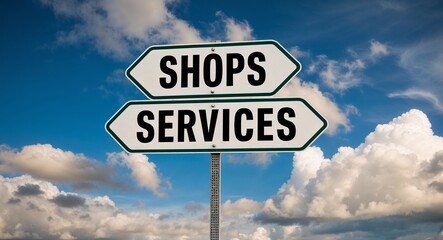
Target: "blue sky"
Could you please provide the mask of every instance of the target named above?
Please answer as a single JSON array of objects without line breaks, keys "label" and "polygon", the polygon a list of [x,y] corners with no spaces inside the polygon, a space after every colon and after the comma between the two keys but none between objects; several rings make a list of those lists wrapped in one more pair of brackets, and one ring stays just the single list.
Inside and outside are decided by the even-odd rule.
[{"label": "blue sky", "polygon": [[116,1],[1,1],[0,70],[1,74],[0,103],[2,111],[0,124],[0,238],[55,238],[208,239],[209,177],[209,154],[126,154],[104,129],[105,122],[127,101],[147,99],[124,75],[125,69],[148,47],[155,44],[195,43],[212,41],[276,40],[301,62],[303,70],[276,95],[282,97],[302,97],[311,103],[329,122],[328,130],[303,152],[222,154],[222,239],[443,239],[443,96],[443,5],[441,1],[401,1],[389,0],[367,1],[192,1],[188,0]]}]

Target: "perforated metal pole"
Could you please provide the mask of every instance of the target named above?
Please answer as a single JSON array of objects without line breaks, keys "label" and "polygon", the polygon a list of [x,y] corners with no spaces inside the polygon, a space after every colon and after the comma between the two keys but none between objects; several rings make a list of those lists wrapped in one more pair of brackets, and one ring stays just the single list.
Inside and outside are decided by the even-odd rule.
[{"label": "perforated metal pole", "polygon": [[221,186],[220,188],[221,172],[221,153],[211,153],[211,162],[210,166],[211,170],[210,185],[210,240],[220,240],[220,192]]}]

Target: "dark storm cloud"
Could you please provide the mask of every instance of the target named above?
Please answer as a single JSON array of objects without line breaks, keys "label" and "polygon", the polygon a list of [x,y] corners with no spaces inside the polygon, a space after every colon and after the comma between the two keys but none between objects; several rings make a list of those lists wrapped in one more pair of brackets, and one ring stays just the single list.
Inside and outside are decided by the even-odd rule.
[{"label": "dark storm cloud", "polygon": [[15,193],[15,195],[20,196],[34,196],[39,195],[44,193],[40,188],[40,186],[35,184],[29,184],[29,183],[24,185],[18,186],[17,190]]},{"label": "dark storm cloud", "polygon": [[430,185],[429,183],[429,187],[433,188],[434,189],[439,192],[443,193],[443,182],[439,182],[436,181],[432,182]]},{"label": "dark storm cloud", "polygon": [[442,172],[443,172],[443,151],[438,151],[440,152],[435,153],[434,157],[431,160],[427,166],[424,170],[425,172],[429,174],[436,175]]},{"label": "dark storm cloud", "polygon": [[68,194],[64,195],[63,194],[59,195],[50,200],[50,201],[54,203],[58,206],[68,208],[72,208],[76,207],[85,206],[85,198],[72,194]]},{"label": "dark storm cloud", "polygon": [[41,211],[39,212],[43,211],[39,206],[32,202],[27,202],[27,206],[29,206],[25,209],[30,210]]},{"label": "dark storm cloud", "polygon": [[7,203],[10,204],[17,204],[21,202],[21,200],[17,198],[13,198],[13,197],[9,199]]},{"label": "dark storm cloud", "polygon": [[423,228],[433,228],[437,229],[443,221],[443,211],[428,211],[425,213],[412,213],[406,216],[399,215],[364,219],[335,219],[313,218],[271,218],[265,215],[256,215],[254,220],[262,224],[277,224],[283,226],[287,226],[295,224],[301,225],[312,235],[320,236],[333,234],[343,236],[343,239],[354,239],[358,236],[361,238],[378,239],[383,240],[394,239],[400,236],[407,236],[419,232],[423,232]]}]

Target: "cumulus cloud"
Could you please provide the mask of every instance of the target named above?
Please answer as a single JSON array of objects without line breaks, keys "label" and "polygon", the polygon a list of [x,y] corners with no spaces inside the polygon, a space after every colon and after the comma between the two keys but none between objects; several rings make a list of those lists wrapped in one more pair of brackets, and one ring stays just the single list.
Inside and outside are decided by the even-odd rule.
[{"label": "cumulus cloud", "polygon": [[258,202],[246,198],[242,198],[234,202],[230,200],[226,201],[222,206],[222,213],[223,217],[230,217],[242,215],[249,215],[254,214],[261,208],[261,204]]},{"label": "cumulus cloud", "polygon": [[[15,238],[26,239],[36,238],[49,239],[64,239],[68,238],[87,239],[99,238],[112,239],[202,239],[207,239],[209,227],[207,221],[202,220],[200,215],[192,217],[182,215],[172,218],[163,218],[160,214],[142,211],[134,212],[116,207],[115,203],[107,196],[92,197],[79,195],[74,193],[60,191],[55,185],[43,180],[39,180],[27,175],[11,178],[7,178],[0,175],[0,239],[7,239]],[[17,196],[17,192],[20,186],[38,186],[43,193],[38,195]]]},{"label": "cumulus cloud", "polygon": [[66,151],[56,148],[49,144],[37,144],[23,147],[21,151],[4,146],[0,150],[0,173],[10,173],[19,172],[26,173],[39,178],[54,181],[64,182],[81,181],[90,181],[97,182],[109,185],[116,185],[110,178],[111,168],[106,166],[100,165],[97,161],[88,158],[82,154],[77,154],[70,151]]},{"label": "cumulus cloud", "polygon": [[262,203],[246,198],[241,198],[235,201],[229,200],[222,204],[221,209],[221,229],[222,239],[241,240],[278,239],[282,238],[270,238],[272,231],[264,226],[253,221],[254,215],[262,209]]},{"label": "cumulus cloud", "polygon": [[[133,178],[139,186],[153,192],[157,196],[164,196],[166,191],[171,187],[169,181],[162,181],[157,173],[155,164],[149,161],[147,157],[141,154],[113,153],[108,153],[108,161],[109,165],[103,165],[92,159],[88,158],[82,154],[77,154],[69,151],[65,151],[47,144],[37,144],[23,147],[21,151],[11,148],[5,145],[1,145],[0,150],[0,173],[26,173],[38,178],[48,180],[65,183],[72,183],[72,189],[77,190],[86,190],[96,188],[98,184],[121,188],[125,185],[117,182],[111,178],[115,165],[125,166],[131,170],[131,174]],[[36,195],[41,194],[39,186],[33,185],[23,185],[17,190],[17,195]]]},{"label": "cumulus cloud", "polygon": [[250,234],[240,233],[235,237],[231,238],[231,240],[271,240],[270,235],[270,233],[266,228],[262,227],[257,227],[254,232]]},{"label": "cumulus cloud", "polygon": [[443,193],[434,187],[443,181],[443,172],[439,166],[443,165],[443,138],[434,134],[427,116],[419,110],[411,110],[385,124],[381,124],[377,126],[374,132],[370,133],[362,144],[355,148],[347,147],[341,147],[335,155],[330,159],[325,158],[321,149],[317,147],[310,147],[304,151],[295,153],[291,177],[280,189],[276,196],[265,201],[262,212],[257,216],[257,220],[282,224],[301,223],[314,219],[323,219],[362,220],[386,217],[409,218],[424,221],[441,221],[443,217]]},{"label": "cumulus cloud", "polygon": [[254,233],[252,234],[251,239],[252,240],[271,240],[269,233],[266,229],[262,227],[258,227]]},{"label": "cumulus cloud", "polygon": [[156,165],[148,160],[148,157],[142,154],[130,154],[123,152],[118,153],[114,152],[107,154],[108,160],[111,164],[119,164],[125,166],[131,170],[131,176],[136,182],[139,187],[144,188],[153,192],[157,196],[164,196],[166,190],[170,187],[168,181],[161,185],[161,180],[156,170]]},{"label": "cumulus cloud", "polygon": [[332,135],[336,133],[339,127],[343,127],[348,132],[351,128],[350,123],[346,115],[337,105],[337,104],[326,95],[320,91],[318,85],[313,83],[303,81],[299,78],[295,77],[276,94],[277,96],[284,97],[299,97],[303,98],[309,102],[319,113],[327,119],[328,123],[328,127],[326,130],[326,134]]}]

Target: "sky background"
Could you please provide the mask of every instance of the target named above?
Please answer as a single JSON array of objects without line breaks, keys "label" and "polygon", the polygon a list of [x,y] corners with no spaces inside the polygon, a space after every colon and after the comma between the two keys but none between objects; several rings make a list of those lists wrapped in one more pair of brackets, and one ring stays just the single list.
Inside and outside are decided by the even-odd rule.
[{"label": "sky background", "polygon": [[198,43],[214,40],[231,41],[275,39],[303,65],[301,72],[276,94],[281,97],[303,97],[329,121],[328,129],[308,148],[302,152],[222,154],[222,239],[254,240],[277,239],[443,239],[443,27],[443,3],[437,0],[413,1],[380,0],[376,1],[231,1],[177,0],[119,1],[24,1],[6,0],[0,2],[0,105],[2,113],[0,120],[0,238],[35,238],[198,239],[207,239],[209,235],[209,154],[126,154],[104,129],[105,122],[127,101],[147,99],[124,75],[125,69],[148,47],[155,44]]}]

